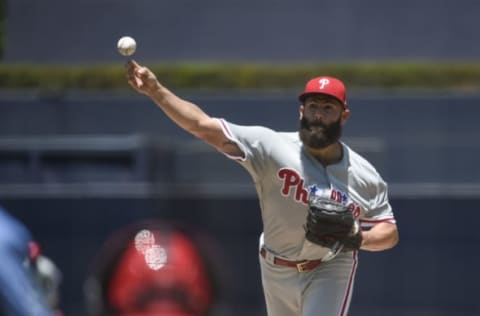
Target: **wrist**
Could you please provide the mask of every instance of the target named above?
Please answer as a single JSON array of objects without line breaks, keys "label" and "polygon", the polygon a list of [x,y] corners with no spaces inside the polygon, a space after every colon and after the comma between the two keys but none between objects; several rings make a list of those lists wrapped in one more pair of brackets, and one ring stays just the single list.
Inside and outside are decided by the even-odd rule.
[{"label": "wrist", "polygon": [[168,90],[158,82],[156,82],[148,91],[148,95],[153,99],[157,100],[161,100],[166,97],[164,96],[167,94]]}]

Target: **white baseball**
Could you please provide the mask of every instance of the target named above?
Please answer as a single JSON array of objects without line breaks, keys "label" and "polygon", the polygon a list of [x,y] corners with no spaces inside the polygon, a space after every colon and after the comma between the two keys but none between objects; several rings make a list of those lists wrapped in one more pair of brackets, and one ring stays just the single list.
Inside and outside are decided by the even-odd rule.
[{"label": "white baseball", "polygon": [[122,36],[119,40],[117,44],[117,48],[120,54],[124,56],[130,56],[134,54],[136,50],[136,42],[132,37],[126,36]]}]

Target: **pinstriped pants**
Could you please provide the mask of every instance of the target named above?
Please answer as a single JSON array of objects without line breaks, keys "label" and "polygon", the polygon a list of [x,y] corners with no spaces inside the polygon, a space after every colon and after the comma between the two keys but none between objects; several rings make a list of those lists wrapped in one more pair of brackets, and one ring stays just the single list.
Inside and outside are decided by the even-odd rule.
[{"label": "pinstriped pants", "polygon": [[313,270],[305,272],[299,272],[294,268],[275,265],[259,255],[263,288],[268,316],[346,316],[351,300],[358,257],[356,252],[350,252],[340,254],[332,260],[321,264]]}]

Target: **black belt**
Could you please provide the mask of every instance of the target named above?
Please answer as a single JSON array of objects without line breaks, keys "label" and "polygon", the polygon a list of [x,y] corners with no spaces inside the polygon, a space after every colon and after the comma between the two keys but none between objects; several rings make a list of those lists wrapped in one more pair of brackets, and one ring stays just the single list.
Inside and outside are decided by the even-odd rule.
[{"label": "black belt", "polygon": [[[284,259],[275,256],[273,260],[273,264],[277,265],[296,268],[299,272],[304,272],[312,270],[317,267],[322,263],[322,259],[312,260],[291,261]],[[263,247],[260,251],[261,256],[266,259],[267,252]]]}]

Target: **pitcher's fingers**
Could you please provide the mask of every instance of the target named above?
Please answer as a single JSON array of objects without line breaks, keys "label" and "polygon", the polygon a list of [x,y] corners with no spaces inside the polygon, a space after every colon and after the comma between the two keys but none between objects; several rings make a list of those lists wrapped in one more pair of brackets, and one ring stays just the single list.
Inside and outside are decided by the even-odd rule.
[{"label": "pitcher's fingers", "polygon": [[135,76],[138,69],[142,68],[137,62],[133,60],[129,60],[126,64],[126,66],[128,74],[132,76],[132,77]]},{"label": "pitcher's fingers", "polygon": [[136,86],[139,88],[143,87],[144,86],[144,82],[139,78],[135,76],[134,78]]},{"label": "pitcher's fingers", "polygon": [[130,86],[134,89],[139,92],[141,92],[140,88],[143,86],[143,83],[137,79],[132,79],[127,81]]},{"label": "pitcher's fingers", "polygon": [[135,76],[134,71],[129,69],[128,68],[126,75],[127,80],[129,81],[133,81]]},{"label": "pitcher's fingers", "polygon": [[140,68],[140,66],[137,62],[133,60],[129,60],[125,65],[125,66],[127,69],[127,71],[134,71],[136,69]]},{"label": "pitcher's fingers", "polygon": [[137,88],[134,83],[134,81],[130,80],[127,81],[127,82],[130,86],[136,90]]},{"label": "pitcher's fingers", "polygon": [[132,59],[127,62],[127,66],[134,67],[140,67],[140,65],[134,60]]},{"label": "pitcher's fingers", "polygon": [[148,69],[145,67],[141,67],[135,68],[135,77],[144,78],[148,77],[149,73]]}]

